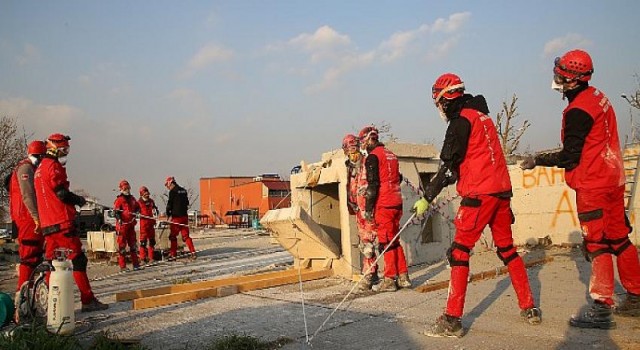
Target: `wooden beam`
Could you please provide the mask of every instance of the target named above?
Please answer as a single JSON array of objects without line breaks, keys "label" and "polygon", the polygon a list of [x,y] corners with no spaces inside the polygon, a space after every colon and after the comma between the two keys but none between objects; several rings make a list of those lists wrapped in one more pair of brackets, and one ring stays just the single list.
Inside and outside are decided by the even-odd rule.
[{"label": "wooden beam", "polygon": [[222,278],[206,281],[172,285],[168,286],[147,289],[121,292],[115,294],[116,301],[126,301],[140,298],[188,291],[218,287],[228,285],[233,285],[247,281],[254,280],[258,278],[266,278],[287,275],[297,275],[297,269],[290,269],[282,271],[277,271],[260,274]]},{"label": "wooden beam", "polygon": [[235,289],[236,292],[243,292],[299,282],[299,279],[306,281],[324,278],[331,276],[334,272],[329,269],[315,270],[302,270],[299,277],[298,270],[280,271],[280,277],[272,273],[259,275],[247,276],[242,277],[253,277],[253,279],[245,279],[234,284],[214,287],[206,287],[199,289],[167,294],[156,295],[152,296],[133,299],[133,309],[137,310],[162,306],[205,298],[235,294],[231,289]]},{"label": "wooden beam", "polygon": [[[484,271],[470,275],[469,280],[471,282],[483,280],[493,278],[497,276],[505,274],[508,272],[508,268],[506,266],[502,266],[494,269]],[[423,293],[430,292],[442,289],[449,288],[449,280],[432,283],[426,283],[415,288],[413,290]],[[553,261],[555,259],[550,256],[535,260],[525,264],[525,268],[527,268],[538,265]]]}]

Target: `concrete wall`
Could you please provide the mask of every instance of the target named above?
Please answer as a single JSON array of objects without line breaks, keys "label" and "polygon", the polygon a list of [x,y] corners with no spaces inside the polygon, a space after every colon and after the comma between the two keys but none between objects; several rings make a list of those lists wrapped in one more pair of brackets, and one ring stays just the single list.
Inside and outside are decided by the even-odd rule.
[{"label": "concrete wall", "polygon": [[[357,248],[358,240],[355,217],[348,214],[345,159],[340,149],[322,155],[321,161],[313,164],[302,164],[302,172],[291,176],[291,207],[298,207],[322,228],[322,237],[328,237],[340,248],[338,260],[331,257],[335,273],[347,277],[359,273],[361,266],[360,253]],[[550,239],[553,244],[578,243],[582,241],[575,205],[575,192],[564,183],[564,169],[540,167],[523,172],[517,165],[510,165],[509,169],[513,190],[512,209],[516,218],[513,228],[515,245],[534,244]],[[434,205],[437,209],[425,223],[416,222],[405,229],[400,237],[410,265],[437,261],[442,259],[452,240],[455,232],[453,221],[460,202],[453,185],[443,190],[436,200]],[[401,187],[404,204],[404,214],[401,220],[401,226],[411,216],[410,209],[419,196],[416,189],[420,186],[420,178],[425,184],[440,166],[436,148],[429,145],[401,144],[389,144],[388,148],[398,155],[401,173],[405,179]],[[629,216],[633,226],[640,213],[640,195],[631,197]],[[493,244],[488,227],[476,246],[492,248]],[[268,219],[261,222],[264,227],[273,230],[287,230],[287,226],[278,225]],[[630,237],[636,245],[640,244],[640,235],[635,229]],[[297,257],[296,252],[290,249],[291,254]]]}]

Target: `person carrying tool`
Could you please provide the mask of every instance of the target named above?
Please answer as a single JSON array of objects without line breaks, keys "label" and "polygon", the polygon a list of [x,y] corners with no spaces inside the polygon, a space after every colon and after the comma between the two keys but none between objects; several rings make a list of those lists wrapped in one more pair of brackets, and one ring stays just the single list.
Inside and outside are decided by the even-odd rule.
[{"label": "person carrying tool", "polygon": [[[640,264],[637,250],[628,237],[632,230],[624,205],[625,178],[623,160],[619,141],[615,111],[605,94],[588,83],[593,73],[593,63],[589,54],[582,50],[571,50],[554,61],[552,88],[568,99],[568,105],[563,112],[561,135],[563,146],[560,151],[527,157],[521,164],[521,169],[532,169],[536,166],[554,166],[565,169],[565,179],[568,186],[575,190],[578,216],[583,234],[585,260],[591,262],[592,273],[589,286],[589,293],[594,302],[587,311],[570,318],[570,325],[575,327],[611,329],[617,327],[611,312],[624,316],[640,316]],[[615,255],[620,281],[626,292],[626,298],[613,309],[614,278],[613,255]]]},{"label": "person carrying tool", "polygon": [[137,223],[136,216],[140,211],[140,207],[134,196],[130,192],[131,187],[127,180],[121,180],[119,184],[119,189],[120,193],[114,202],[113,208],[116,220],[116,230],[118,249],[118,263],[121,271],[126,271],[126,248],[129,247],[130,256],[134,271],[139,269],[139,264],[137,248],[135,227]]},{"label": "person carrying tool", "polygon": [[[9,197],[10,215],[14,230],[17,234],[18,249],[20,260],[15,302],[20,301],[19,294],[23,284],[27,283],[33,271],[43,261],[44,245],[44,239],[40,231],[40,223],[34,186],[34,173],[46,151],[45,143],[39,140],[30,142],[27,148],[27,157],[19,162],[15,167],[10,176],[9,191]],[[16,307],[15,321],[18,322],[18,307]]]},{"label": "person carrying tool", "polygon": [[359,132],[360,149],[365,156],[364,165],[366,173],[367,188],[364,194],[365,207],[364,216],[365,220],[372,224],[376,231],[380,250],[387,249],[384,255],[384,277],[382,281],[371,288],[374,292],[388,292],[395,291],[399,288],[409,288],[411,285],[404,251],[398,239],[391,241],[399,231],[401,218],[403,213],[400,184],[402,180],[399,170],[399,163],[396,155],[385,147],[379,140],[378,130],[372,126],[366,126]]},{"label": "person carrying tool", "polygon": [[432,88],[432,97],[441,117],[448,125],[440,156],[442,163],[437,173],[426,187],[424,196],[415,203],[413,207],[418,217],[422,216],[432,202],[444,187],[457,182],[457,192],[462,198],[454,223],[456,230],[453,243],[446,253],[451,269],[448,300],[444,314],[439,317],[432,329],[424,334],[434,336],[462,337],[464,333],[461,320],[463,312],[468,283],[470,253],[486,226],[490,226],[498,256],[507,267],[517,296],[522,317],[530,324],[540,324],[541,312],[535,305],[524,263],[514,247],[511,226],[515,219],[510,208],[512,189],[505,159],[493,121],[488,115],[489,111],[484,96],[465,94],[465,85],[456,74],[446,73],[437,78]]},{"label": "person carrying tool", "polygon": [[358,139],[355,135],[349,134],[343,137],[342,148],[346,157],[345,164],[347,168],[347,183],[349,211],[355,215],[359,238],[360,239],[359,248],[363,255],[362,266],[362,271],[364,280],[362,286],[365,289],[370,289],[379,282],[377,263],[375,265],[377,246],[377,234],[371,221],[365,220],[364,216],[366,200],[365,195],[367,188],[366,168],[363,165],[362,156]]},{"label": "person carrying tool", "polygon": [[84,198],[70,191],[70,184],[68,180],[65,166],[70,149],[69,137],[59,133],[49,135],[46,141],[46,153],[36,171],[34,177],[34,183],[41,228],[45,241],[45,259],[50,261],[54,259],[55,250],[61,248],[70,250],[68,257],[73,263],[73,277],[80,292],[82,305],[81,312],[88,312],[108,309],[109,305],[99,302],[92,291],[86,271],[88,260],[82,249],[82,244],[75,225],[76,213],[75,205],[81,207],[87,202]]},{"label": "person carrying tool", "polygon": [[138,203],[140,210],[140,234],[139,239],[140,245],[139,254],[142,261],[153,263],[154,261],[154,248],[156,243],[155,234],[155,228],[156,220],[152,218],[158,216],[158,209],[153,199],[150,198],[150,192],[146,186],[142,186],[139,190],[140,197]]},{"label": "person carrying tool", "polygon": [[181,234],[183,242],[186,244],[190,252],[190,259],[196,259],[197,257],[194,245],[189,235],[188,216],[188,212],[189,202],[187,190],[177,184],[173,176],[169,176],[165,181],[165,186],[169,191],[166,209],[166,214],[169,218],[170,228],[170,233],[169,237],[170,243],[170,258],[177,258],[177,235]]}]

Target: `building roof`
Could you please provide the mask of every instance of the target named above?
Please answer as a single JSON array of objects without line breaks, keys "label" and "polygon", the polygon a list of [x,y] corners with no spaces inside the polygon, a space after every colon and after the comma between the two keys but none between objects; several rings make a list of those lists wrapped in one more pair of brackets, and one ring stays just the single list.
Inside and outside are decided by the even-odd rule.
[{"label": "building roof", "polygon": [[263,181],[264,186],[271,190],[289,190],[290,188],[290,182],[288,181]]}]

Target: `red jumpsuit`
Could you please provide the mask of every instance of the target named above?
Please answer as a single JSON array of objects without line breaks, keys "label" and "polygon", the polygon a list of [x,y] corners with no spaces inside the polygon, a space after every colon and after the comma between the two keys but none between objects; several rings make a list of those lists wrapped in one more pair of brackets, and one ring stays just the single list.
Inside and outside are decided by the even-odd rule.
[{"label": "red jumpsuit", "polygon": [[195,248],[189,235],[188,218],[188,213],[187,213],[189,205],[188,194],[186,190],[178,185],[176,183],[169,193],[166,210],[166,214],[171,217],[171,223],[176,223],[180,225],[170,224],[170,233],[169,237],[170,243],[170,256],[175,258],[177,255],[177,235],[181,234],[183,240],[193,255],[195,252]]},{"label": "red jumpsuit", "polygon": [[[462,107],[457,118],[470,126],[465,153],[459,167],[459,178],[456,190],[463,199],[454,221],[456,231],[452,245],[447,253],[451,269],[451,275],[448,299],[445,313],[450,316],[462,318],[468,282],[470,253],[486,226],[490,226],[498,256],[507,266],[520,308],[524,310],[535,306],[524,264],[513,244],[511,227],[514,217],[510,207],[511,185],[505,159],[494,124],[489,116],[477,109]],[[485,99],[479,96],[470,102],[486,106]]]},{"label": "red jumpsuit", "polygon": [[566,183],[576,191],[577,210],[587,251],[592,261],[592,274],[589,287],[591,298],[613,306],[614,272],[612,254],[617,256],[616,262],[621,283],[629,293],[640,295],[640,266],[637,249],[627,237],[632,229],[625,215],[624,198],[624,186],[625,182],[624,169],[618,136],[616,115],[607,97],[600,91],[592,87],[588,87],[571,100],[569,104],[563,112],[563,127],[561,136],[564,143],[567,123],[567,113],[573,109],[579,109],[587,113],[593,120],[593,124],[585,139],[578,165],[574,168],[565,172]]},{"label": "red jumpsuit", "polygon": [[44,238],[40,232],[36,232],[36,225],[34,219],[39,220],[33,181],[35,168],[31,161],[27,158],[18,163],[11,175],[9,191],[10,195],[10,212],[11,218],[17,228],[17,233],[19,248],[19,254],[20,260],[17,290],[28,280],[35,267],[42,262],[42,257],[44,250]]},{"label": "red jumpsuit", "polygon": [[[365,206],[366,201],[365,194],[367,186],[366,169],[362,161],[355,165],[351,165],[347,160],[348,178],[348,200],[355,214],[359,237],[362,243],[373,243],[377,237],[377,233],[374,228],[372,223],[368,221],[364,218]],[[377,264],[374,264],[377,257],[373,256],[369,257],[363,255],[362,268],[363,275],[372,274],[377,275]]]},{"label": "red jumpsuit", "polygon": [[[384,255],[384,260],[385,264],[384,273],[385,278],[393,279],[399,275],[408,273],[408,270],[404,251],[398,238],[390,244],[389,243],[399,231],[401,217],[403,213],[402,208],[402,199],[400,185],[400,181],[399,165],[397,157],[392,152],[388,150],[381,144],[380,144],[370,151],[365,163],[368,186],[373,182],[378,182],[378,193],[375,201],[374,214],[375,227],[377,231],[378,240],[383,249],[389,244],[389,247]],[[377,174],[370,174],[371,171],[377,172]],[[376,159],[369,159],[374,156]],[[372,163],[378,166],[371,166]]]},{"label": "red jumpsuit", "polygon": [[155,215],[154,209],[157,212],[157,208],[154,201],[150,198],[145,201],[141,196],[138,200],[138,204],[140,208],[140,237],[139,235],[140,247],[139,254],[141,260],[146,260],[148,255],[148,260],[154,260],[154,248],[156,243],[155,236],[155,227],[156,221],[145,217],[154,217]]},{"label": "red jumpsuit", "polygon": [[137,222],[135,216],[140,210],[138,203],[132,195],[119,194],[114,203],[114,210],[117,218],[116,227],[118,250],[119,253],[118,262],[121,269],[126,268],[126,247],[129,246],[129,248],[132,264],[134,268],[139,267],[135,227]]},{"label": "red jumpsuit", "polygon": [[77,234],[75,223],[76,213],[75,206],[84,203],[84,199],[70,192],[66,170],[56,158],[45,156],[36,170],[34,178],[34,184],[41,224],[41,228],[45,241],[45,258],[52,261],[55,257],[55,248],[65,248],[71,251],[68,257],[73,262],[73,276],[81,295],[81,304],[88,304],[95,299],[86,272],[88,260],[83,251],[81,241]]}]

